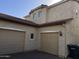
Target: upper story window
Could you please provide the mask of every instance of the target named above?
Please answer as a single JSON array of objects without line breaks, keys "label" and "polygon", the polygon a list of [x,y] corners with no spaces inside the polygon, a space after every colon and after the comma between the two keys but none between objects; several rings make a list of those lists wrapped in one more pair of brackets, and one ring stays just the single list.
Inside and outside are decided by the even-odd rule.
[{"label": "upper story window", "polygon": [[42,15],[42,11],[39,11],[38,13],[38,17],[41,17]]},{"label": "upper story window", "polygon": [[35,12],[33,15],[33,20],[36,20],[37,16],[37,14]]},{"label": "upper story window", "polygon": [[42,11],[40,11],[38,12],[33,14],[33,20],[38,20],[42,15]]}]

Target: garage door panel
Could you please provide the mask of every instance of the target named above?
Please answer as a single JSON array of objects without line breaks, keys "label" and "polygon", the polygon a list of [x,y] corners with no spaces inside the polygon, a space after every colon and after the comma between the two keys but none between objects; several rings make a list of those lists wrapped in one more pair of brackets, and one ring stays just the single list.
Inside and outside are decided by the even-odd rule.
[{"label": "garage door panel", "polygon": [[24,46],[25,33],[25,32],[16,31],[8,30],[0,29],[0,51],[1,53],[0,54],[7,54],[11,53],[22,52],[24,48],[23,44]]},{"label": "garage door panel", "polygon": [[57,55],[58,55],[58,33],[57,32],[55,33],[42,33],[41,36],[41,50],[46,52],[51,53]]}]

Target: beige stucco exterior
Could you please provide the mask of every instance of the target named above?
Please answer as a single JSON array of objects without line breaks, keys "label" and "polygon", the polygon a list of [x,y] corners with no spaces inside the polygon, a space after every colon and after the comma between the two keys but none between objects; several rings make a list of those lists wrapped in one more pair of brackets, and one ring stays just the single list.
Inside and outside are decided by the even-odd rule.
[{"label": "beige stucco exterior", "polygon": [[[49,6],[45,8],[39,9],[32,12],[31,14],[29,14],[29,17],[26,17],[25,19],[28,19],[36,23],[38,23],[38,24],[46,23],[46,22],[53,22],[53,21],[63,20],[68,18],[73,18],[74,12],[73,12],[74,6],[75,4],[74,3],[78,3],[74,1],[67,1],[68,2],[62,3],[63,4],[57,5],[57,6],[53,6],[53,5]],[[33,20],[33,16],[35,13],[38,13],[39,11],[42,11],[43,15],[42,14],[40,18],[39,17],[37,17],[37,20]],[[75,12],[76,10],[74,10]],[[38,16],[38,15],[37,16]]]},{"label": "beige stucco exterior", "polygon": [[[74,19],[66,24],[65,25],[66,37],[66,45],[69,44],[79,44],[79,32],[78,34],[79,30],[79,4],[77,2],[73,2],[73,10],[72,14],[73,12],[73,17]],[[67,55],[67,51],[66,49],[66,53]],[[67,47],[66,46],[66,48],[67,48]]]},{"label": "beige stucco exterior", "polygon": [[[8,22],[4,21],[1,21],[0,19],[0,28],[3,29],[7,29],[11,30],[22,31],[26,33],[25,36],[25,43],[24,50],[27,51],[32,50],[36,50],[34,49],[40,50],[40,33],[41,33],[45,32],[43,33],[48,32],[58,32],[59,33],[61,31],[63,34],[63,36],[61,36],[59,35],[59,44],[58,51],[58,55],[62,57],[65,56],[66,51],[65,46],[66,46],[65,35],[65,29],[63,25],[53,26],[40,28],[35,28],[24,25],[19,24],[10,22],[6,21]],[[31,40],[30,38],[30,34],[33,33],[35,34],[34,40]],[[62,42],[63,42],[63,43],[62,44]]]},{"label": "beige stucco exterior", "polygon": [[[37,37],[36,39],[37,33],[37,29],[35,28],[24,25],[19,24],[5,21],[1,21],[0,19],[0,28],[5,29],[13,30],[20,31],[24,31],[26,33],[25,36],[25,45],[24,50],[26,51],[30,50],[34,50],[37,49],[37,43],[36,45]],[[33,33],[34,33],[35,37],[34,36],[34,40],[31,40],[30,38],[30,34]]]},{"label": "beige stucco exterior", "polygon": [[[39,49],[40,47],[40,34],[42,32],[48,32],[59,31],[57,32],[62,31],[63,35],[62,38],[60,35],[59,38],[59,55],[62,56],[67,56],[67,45],[70,44],[79,44],[79,32],[78,34],[79,30],[79,25],[78,27],[79,23],[79,19],[78,21],[79,17],[79,14],[76,13],[79,13],[79,4],[75,1],[69,0],[71,1],[68,1],[64,3],[58,5],[54,7],[53,6],[53,5],[47,7],[49,8],[44,8],[47,10],[45,11],[44,9],[40,9],[33,12],[31,15],[33,15],[33,13],[35,13],[39,11],[40,10],[46,13],[43,14],[46,16],[36,22],[36,23],[40,23],[39,24],[47,22],[47,23],[50,22],[62,20],[69,18],[75,18],[73,20],[68,22],[65,24],[57,26],[45,27],[37,29],[39,30],[38,34],[39,34],[37,37],[38,37],[38,43],[39,41],[38,46]],[[31,19],[32,21],[32,18]]]},{"label": "beige stucco exterior", "polygon": [[[32,21],[38,24],[46,23],[46,18],[47,14],[45,13],[47,13],[47,9],[45,8],[37,10],[30,14],[29,15],[29,16],[24,17],[26,21],[28,18],[30,22],[31,21]],[[34,14],[38,15],[38,12],[41,11],[43,15],[44,16],[38,17],[37,17],[35,21],[33,18]]]},{"label": "beige stucco exterior", "polygon": [[[58,35],[60,36],[59,37],[58,41],[59,39],[58,46],[59,44],[58,51],[58,55],[62,57],[65,56],[65,42],[66,44],[65,39],[65,30],[63,26],[64,25],[60,25],[56,26],[53,26],[41,28],[39,30],[39,37],[38,35],[40,41],[40,33],[52,32],[56,32],[60,33],[60,30],[62,32],[63,36]],[[39,43],[40,43],[40,42],[39,41]],[[39,45],[40,47],[40,44]]]},{"label": "beige stucco exterior", "polygon": [[[62,25],[52,26],[45,27],[39,28],[32,27],[20,24],[10,22],[6,21],[4,21],[0,20],[0,28],[13,30],[22,31],[26,32],[25,41],[25,49],[24,47],[25,51],[29,50],[33,50],[36,49],[40,50],[40,33],[47,32],[56,32],[60,33],[60,31],[62,32],[63,36],[60,36],[59,34],[59,49],[58,47],[59,54],[58,52],[59,56],[63,56],[66,57],[67,55],[67,44],[79,44],[79,3],[78,3],[75,1],[69,1],[67,2],[66,2],[54,7],[48,8],[39,9],[30,14],[26,19],[25,17],[25,21],[27,19],[36,23],[41,24],[43,23],[57,21],[62,20],[70,18],[72,18],[74,19],[70,21],[65,24]],[[33,20],[33,14],[39,12],[37,11],[41,11],[43,12],[43,16],[41,18],[37,18],[37,20]],[[34,33],[35,35],[35,36],[34,40],[31,40],[30,37],[30,33]]]},{"label": "beige stucco exterior", "polygon": [[71,1],[67,2],[66,2],[57,6],[52,8],[53,7],[49,7],[48,10],[48,17],[47,22],[55,21],[67,19],[68,18],[72,18],[73,14],[72,12],[73,8],[73,2]]},{"label": "beige stucco exterior", "polygon": [[32,21],[29,19],[31,19],[30,15],[28,15],[23,18],[26,20]]},{"label": "beige stucco exterior", "polygon": [[[28,19],[30,20],[28,21],[32,21],[38,24],[46,23],[46,18],[47,14],[45,13],[47,13],[47,9],[45,8],[41,9],[35,11],[28,16],[24,18],[27,20]],[[40,12],[42,12],[42,16],[40,17],[37,16],[36,20],[33,19],[33,15],[35,14],[38,15],[38,12],[42,11]]]}]

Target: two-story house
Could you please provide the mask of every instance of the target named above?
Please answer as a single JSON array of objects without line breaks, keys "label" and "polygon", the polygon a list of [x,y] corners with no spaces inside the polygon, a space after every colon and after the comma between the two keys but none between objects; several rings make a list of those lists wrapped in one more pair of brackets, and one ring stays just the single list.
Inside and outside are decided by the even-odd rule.
[{"label": "two-story house", "polygon": [[[79,32],[78,34],[79,30],[79,1],[77,0],[65,0],[61,1],[52,5],[48,6],[47,5],[43,5],[43,4],[39,6],[34,9],[32,9],[29,13],[29,15],[24,16],[24,19],[22,19],[11,16],[3,14],[0,14],[0,39],[4,39],[4,40],[0,40],[0,44],[0,46],[5,45],[3,46],[7,48],[4,49],[0,49],[0,51],[2,54],[9,53],[20,52],[22,51],[35,50],[35,49],[38,50],[50,53],[56,55],[60,56],[61,57],[66,57],[68,53],[67,50],[67,45],[70,44],[79,44]],[[6,42],[14,42],[17,44],[15,44],[14,43],[15,47],[9,48],[7,47],[9,47],[14,44],[11,43],[4,45],[5,40],[6,39]],[[7,40],[6,37],[7,34],[4,33],[8,33],[8,38]],[[9,51],[5,50],[8,49],[9,49]],[[16,38],[12,37],[15,36]],[[2,43],[1,43],[2,41],[4,42]],[[17,43],[15,42],[17,42],[19,43]],[[1,35],[2,34],[4,35]],[[15,48],[17,49],[14,49]]]}]

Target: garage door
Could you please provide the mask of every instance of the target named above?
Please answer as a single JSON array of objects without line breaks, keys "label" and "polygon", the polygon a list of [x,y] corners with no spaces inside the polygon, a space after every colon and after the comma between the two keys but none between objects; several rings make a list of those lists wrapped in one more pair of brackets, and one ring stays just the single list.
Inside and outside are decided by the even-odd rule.
[{"label": "garage door", "polygon": [[58,33],[56,32],[52,33],[41,33],[41,50],[45,52],[52,53],[50,54],[58,55]]},{"label": "garage door", "polygon": [[0,29],[0,54],[7,54],[11,53],[22,52],[24,48],[24,44],[25,34],[24,32],[18,31],[8,30]]}]

